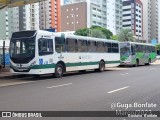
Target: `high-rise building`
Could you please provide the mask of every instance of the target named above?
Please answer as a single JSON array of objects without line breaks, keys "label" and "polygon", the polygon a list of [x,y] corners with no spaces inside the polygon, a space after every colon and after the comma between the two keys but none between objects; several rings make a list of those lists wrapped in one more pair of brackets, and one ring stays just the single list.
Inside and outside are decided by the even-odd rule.
[{"label": "high-rise building", "polygon": [[[109,29],[113,34],[117,34],[122,27],[122,4],[121,0],[114,0],[110,1],[104,0],[68,0],[65,5],[64,5],[61,7],[62,11],[62,31],[73,31],[77,29],[88,27],[88,28],[92,26],[93,25],[100,26]],[[70,24],[74,24],[71,26],[75,25],[75,27],[74,28],[69,25]],[[80,15],[82,17],[77,17]],[[70,15],[73,14],[75,15]],[[83,18],[85,19],[82,19]]]},{"label": "high-rise building", "polygon": [[119,32],[122,28],[122,0],[108,0],[106,3],[106,0],[104,0],[106,4],[106,7],[105,9],[105,6],[101,6],[104,7],[105,10],[106,8],[107,15],[106,15],[107,17],[107,29],[109,29],[114,35],[118,33],[119,33]]},{"label": "high-rise building", "polygon": [[24,5],[26,6],[19,7],[19,15],[22,17],[19,17],[19,30],[39,30],[39,3],[33,3],[35,4]]},{"label": "high-rise building", "polygon": [[141,40],[143,39],[143,5],[141,1],[139,0],[122,0],[123,2],[123,13],[122,11],[123,17],[122,16],[123,22],[123,28],[126,29],[130,29],[132,33],[133,33],[136,38],[136,39]]},{"label": "high-rise building", "polygon": [[65,5],[61,7],[61,16],[62,14],[61,29],[63,31],[75,31],[75,30],[87,27],[87,3],[85,2],[80,2],[82,3],[77,3],[73,4]]},{"label": "high-rise building", "polygon": [[[158,2],[158,26],[160,26],[160,0]],[[160,44],[160,32],[159,34],[160,30],[160,27],[158,27],[158,34],[159,32],[158,37],[158,41]]]},{"label": "high-rise building", "polygon": [[151,35],[151,39],[154,39],[158,40],[158,0],[151,0],[151,32],[152,30]]},{"label": "high-rise building", "polygon": [[8,21],[8,12],[6,8],[1,10],[0,11],[0,18],[4,18],[0,20],[0,40],[5,39],[8,37],[7,34],[8,25],[6,24],[8,24],[7,19]]},{"label": "high-rise building", "polygon": [[40,16],[40,29],[46,29],[55,28],[56,31],[61,31],[61,9],[60,0],[45,0],[47,1],[40,2],[40,6],[39,8],[40,14],[39,18]]},{"label": "high-rise building", "polygon": [[160,13],[159,10],[159,6],[160,8],[158,1],[156,0],[141,0],[143,4],[143,23],[144,35],[143,39],[149,41],[147,42],[151,42],[152,39],[156,39],[156,40],[160,39],[160,36],[158,36],[158,32],[160,28],[158,24],[159,20],[158,21],[159,17],[158,17]]},{"label": "high-rise building", "polygon": [[0,18],[4,18],[0,20],[0,27],[1,25],[0,30],[0,39],[10,39],[11,36],[13,32],[19,31],[19,9],[18,7],[15,7],[11,8],[5,8],[0,11]]}]

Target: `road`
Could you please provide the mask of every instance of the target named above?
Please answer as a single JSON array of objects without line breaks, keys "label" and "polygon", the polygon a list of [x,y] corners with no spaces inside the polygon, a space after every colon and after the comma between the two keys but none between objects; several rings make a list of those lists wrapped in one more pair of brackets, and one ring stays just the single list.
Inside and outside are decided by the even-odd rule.
[{"label": "road", "polygon": [[[105,72],[99,73],[91,71],[84,73],[71,73],[66,75],[62,78],[54,78],[51,76],[43,76],[39,79],[35,79],[31,77],[18,78],[9,78],[6,80],[0,80],[4,82],[4,84],[0,84],[0,111],[109,111],[118,110],[140,110],[138,109],[147,110],[152,110],[156,111],[160,110],[160,65],[153,65],[149,66],[144,66],[124,68],[118,68],[110,70],[106,70]],[[86,118],[84,119],[98,120],[96,119],[113,120],[142,120],[142,118]],[[139,105],[144,104],[155,104],[155,107],[127,107],[130,103],[132,105],[137,104]],[[18,82],[13,82],[8,84],[3,81],[20,81]],[[71,118],[66,118],[64,119],[71,120]],[[146,120],[150,120],[154,118],[150,118],[149,118]],[[55,118],[59,120],[63,118]],[[114,104],[118,105],[113,107]],[[155,118],[155,119],[159,120],[159,118]],[[74,120],[76,118],[72,118]],[[78,119],[82,118],[77,118]]]}]

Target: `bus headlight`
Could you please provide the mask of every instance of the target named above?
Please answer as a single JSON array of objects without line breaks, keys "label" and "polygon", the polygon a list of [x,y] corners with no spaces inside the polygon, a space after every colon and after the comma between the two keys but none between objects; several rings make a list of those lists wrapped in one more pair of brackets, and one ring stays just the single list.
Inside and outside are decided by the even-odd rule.
[{"label": "bus headlight", "polygon": [[36,61],[35,61],[31,63],[30,67],[34,66],[36,63]]}]

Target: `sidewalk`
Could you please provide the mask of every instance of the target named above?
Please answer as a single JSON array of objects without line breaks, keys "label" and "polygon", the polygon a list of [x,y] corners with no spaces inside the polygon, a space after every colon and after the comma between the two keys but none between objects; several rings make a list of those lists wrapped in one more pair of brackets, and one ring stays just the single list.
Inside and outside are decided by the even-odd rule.
[{"label": "sidewalk", "polygon": [[151,64],[156,65],[160,64],[160,59],[158,60],[157,60],[153,63]]},{"label": "sidewalk", "polygon": [[0,68],[0,79],[5,77],[13,75],[10,73],[10,69],[8,68]]}]

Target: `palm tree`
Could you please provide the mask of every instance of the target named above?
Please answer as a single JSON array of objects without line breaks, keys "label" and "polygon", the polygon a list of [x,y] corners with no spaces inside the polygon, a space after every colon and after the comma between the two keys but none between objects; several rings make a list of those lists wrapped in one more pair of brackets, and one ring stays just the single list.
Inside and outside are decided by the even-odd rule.
[{"label": "palm tree", "polygon": [[123,41],[135,41],[134,37],[133,39],[133,34],[132,34],[130,29],[121,29],[121,30],[118,35],[118,40],[122,42]]}]

